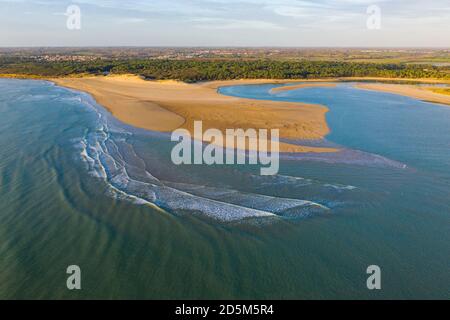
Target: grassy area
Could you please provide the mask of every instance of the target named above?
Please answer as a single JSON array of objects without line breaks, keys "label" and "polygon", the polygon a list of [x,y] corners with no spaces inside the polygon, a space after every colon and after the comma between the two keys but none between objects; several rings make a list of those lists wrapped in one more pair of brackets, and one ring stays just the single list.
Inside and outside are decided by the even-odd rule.
[{"label": "grassy area", "polygon": [[450,88],[430,88],[429,90],[433,92],[441,94],[450,95]]}]

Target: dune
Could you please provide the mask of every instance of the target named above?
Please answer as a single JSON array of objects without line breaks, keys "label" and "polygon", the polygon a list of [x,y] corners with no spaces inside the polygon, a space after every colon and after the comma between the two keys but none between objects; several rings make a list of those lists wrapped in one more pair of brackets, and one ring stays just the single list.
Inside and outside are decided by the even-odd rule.
[{"label": "dune", "polygon": [[[144,129],[163,132],[170,132],[178,128],[184,128],[193,133],[194,121],[203,121],[203,130],[211,128],[217,128],[225,134],[225,129],[279,129],[280,138],[300,140],[304,139],[309,140],[321,139],[330,132],[325,119],[325,115],[328,110],[325,106],[299,103],[264,101],[231,97],[222,95],[217,92],[218,87],[229,85],[268,83],[277,83],[273,80],[247,80],[219,81],[191,84],[171,80],[167,81],[145,81],[137,76],[115,76],[50,79],[58,85],[86,92],[90,94],[115,117],[128,124]],[[288,143],[280,143],[280,152],[336,152],[338,149],[306,146]]]}]

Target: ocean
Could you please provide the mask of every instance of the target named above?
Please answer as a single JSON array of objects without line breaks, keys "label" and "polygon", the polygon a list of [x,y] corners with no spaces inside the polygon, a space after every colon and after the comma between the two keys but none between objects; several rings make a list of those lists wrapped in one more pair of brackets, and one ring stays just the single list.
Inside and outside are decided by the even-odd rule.
[{"label": "ocean", "polygon": [[[355,89],[351,83],[340,84],[335,88],[307,88],[270,94],[273,85],[254,85],[222,87],[221,94],[247,98],[318,103],[329,107],[327,119],[331,132],[325,140],[303,142],[311,145],[337,146],[344,151],[331,155],[306,154],[282,156],[279,175],[261,177],[258,165],[174,166],[169,158],[173,144],[169,135],[133,128],[115,119],[87,94],[66,89],[44,81],[0,79],[0,298],[7,299],[325,299],[449,298],[450,272],[450,108],[392,94]],[[70,291],[66,286],[68,265],[79,265],[82,271],[82,289]],[[368,290],[366,268],[378,264],[382,273],[382,290]]]}]

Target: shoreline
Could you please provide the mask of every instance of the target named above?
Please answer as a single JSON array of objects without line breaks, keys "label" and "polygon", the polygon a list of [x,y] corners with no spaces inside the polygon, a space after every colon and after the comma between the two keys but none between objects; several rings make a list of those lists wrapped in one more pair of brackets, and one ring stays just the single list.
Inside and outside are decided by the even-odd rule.
[{"label": "shoreline", "polygon": [[359,83],[354,86],[359,89],[374,91],[390,93],[400,95],[417,99],[425,102],[441,104],[445,105],[450,106],[450,95],[442,94],[434,92],[429,88],[410,85],[398,84],[385,84],[375,83],[367,84]]},{"label": "shoreline", "polygon": [[222,83],[226,86],[226,83],[235,82],[244,84],[252,82],[248,84],[278,84],[306,82],[374,82],[387,83],[391,82],[400,83],[440,84],[446,84],[450,85],[450,79],[428,78],[400,78],[378,77],[342,77],[320,78],[289,78],[285,79],[269,78],[248,78],[219,80],[210,80],[200,81],[193,83],[187,83],[180,80],[171,79],[147,80],[136,74],[109,74],[111,75],[82,74],[51,77],[31,74],[4,74],[0,73],[0,79],[4,78],[7,79],[40,80],[46,80],[51,81],[59,79],[78,79],[91,78],[114,77],[135,77],[147,82],[172,82],[188,84]]},{"label": "shoreline", "polygon": [[[301,140],[322,140],[330,132],[324,115],[329,111],[326,106],[315,104],[259,100],[224,96],[217,91],[221,87],[240,85],[267,84],[286,84],[302,82],[309,82],[275,88],[271,92],[284,91],[310,87],[335,87],[337,82],[380,81],[411,82],[434,84],[446,84],[450,82],[428,79],[354,78],[312,79],[307,80],[301,79],[248,79],[202,82],[190,84],[174,80],[145,80],[135,75],[111,75],[109,76],[89,76],[38,79],[34,78],[29,80],[46,80],[60,86],[84,92],[92,95],[95,101],[120,121],[138,128],[160,132],[170,132],[179,128],[187,129],[192,135],[194,121],[202,119],[205,129],[216,128],[224,132],[228,128],[280,129],[280,139]],[[358,83],[354,86],[359,89],[391,93],[410,97],[428,102],[450,105],[450,95],[436,93],[428,88],[415,85],[384,83]],[[287,142],[280,142],[280,153],[327,153],[340,151],[340,149],[332,148],[304,146]]]},{"label": "shoreline", "polygon": [[331,87],[335,87],[338,85],[335,83],[305,83],[303,84],[295,85],[283,86],[271,89],[269,93],[274,93],[288,91],[305,88],[312,88],[319,87],[317,88]]},{"label": "shoreline", "polygon": [[[328,134],[329,130],[326,122],[325,115],[328,110],[325,106],[302,103],[263,101],[225,96],[217,92],[218,88],[224,86],[246,84],[273,83],[273,80],[258,80],[217,81],[194,84],[188,84],[176,81],[146,81],[134,76],[108,76],[103,77],[48,79],[57,85],[89,93],[93,96],[97,103],[104,107],[115,117],[121,121],[139,128],[162,132],[169,132],[179,128],[187,129],[192,135],[194,131],[194,121],[202,120],[204,130],[215,127],[224,133],[226,129],[236,128],[249,129],[279,129],[280,139],[305,140],[321,140]],[[327,153],[340,151],[335,148],[304,146],[286,142],[280,142],[280,152],[287,153]]]}]

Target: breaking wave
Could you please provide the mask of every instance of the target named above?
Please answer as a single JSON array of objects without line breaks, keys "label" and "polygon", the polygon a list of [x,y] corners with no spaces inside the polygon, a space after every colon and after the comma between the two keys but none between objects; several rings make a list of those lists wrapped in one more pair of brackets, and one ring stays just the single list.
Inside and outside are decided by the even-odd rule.
[{"label": "breaking wave", "polygon": [[[138,154],[130,141],[134,134],[119,126],[109,126],[109,115],[97,105],[89,95],[77,93],[83,105],[87,105],[95,111],[97,115],[96,127],[92,128],[86,128],[85,134],[75,144],[84,163],[90,175],[105,181],[109,189],[108,193],[115,198],[126,199],[140,205],[149,205],[157,208],[162,211],[177,214],[200,214],[221,221],[237,221],[245,219],[263,218],[278,219],[309,217],[314,214],[328,214],[331,210],[325,205],[312,201],[248,192],[243,192],[221,183],[213,186],[175,181],[166,177],[156,177],[147,163]],[[301,187],[319,183],[319,182],[304,178],[279,175],[275,176],[262,176],[250,175],[258,186],[283,184]],[[352,188],[341,186],[348,191]],[[334,188],[340,188],[337,184]],[[329,184],[322,187],[332,186]]]}]

